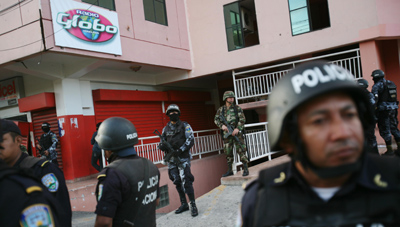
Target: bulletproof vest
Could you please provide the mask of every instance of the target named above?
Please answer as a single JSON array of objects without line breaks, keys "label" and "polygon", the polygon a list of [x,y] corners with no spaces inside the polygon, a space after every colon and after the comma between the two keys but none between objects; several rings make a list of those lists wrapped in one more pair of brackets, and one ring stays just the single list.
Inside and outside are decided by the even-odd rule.
[{"label": "bulletproof vest", "polygon": [[[237,129],[237,127],[239,120],[238,113],[238,109],[236,105],[234,104],[232,104],[232,105],[234,109],[235,117],[235,121],[230,123],[228,122],[228,123],[233,125],[235,129],[236,127]],[[226,118],[225,114],[226,110],[226,105],[224,105],[222,111],[222,115]],[[229,121],[227,119],[225,120]]]},{"label": "bulletproof vest", "polygon": [[396,181],[397,188],[390,190],[375,190],[356,185],[357,189],[353,189],[354,192],[325,202],[314,199],[311,201],[308,196],[305,196],[303,189],[297,184],[292,181],[279,185],[272,185],[277,176],[288,167],[291,163],[286,163],[279,166],[271,168],[260,172],[259,181],[260,186],[258,191],[255,210],[255,214],[253,218],[253,226],[357,226],[357,224],[363,224],[359,226],[369,226],[373,223],[390,224],[400,224],[400,209],[398,205],[400,198],[398,186],[399,181],[394,169],[398,170],[398,166],[392,165],[393,168],[387,168],[384,177],[387,173],[391,174],[390,179]]},{"label": "bulletproof vest", "polygon": [[[165,127],[164,133],[166,137],[166,141],[175,149],[178,149],[186,142],[185,127],[186,122],[182,121],[178,121],[175,125],[175,127],[173,131],[170,127],[169,124]],[[189,157],[189,153],[187,152],[182,152],[178,157],[185,158]]]},{"label": "bulletproof vest", "polygon": [[41,141],[40,139],[41,145],[42,145],[44,150],[46,150],[53,144],[52,141],[52,135],[51,133],[46,136],[44,136],[44,133],[41,137]]},{"label": "bulletproof vest", "polygon": [[[158,176],[158,169],[149,160],[145,159],[146,162],[143,162],[143,158],[129,159],[123,158],[125,159],[117,159],[105,168],[112,168],[123,174],[128,180],[131,187],[130,196],[125,200],[122,203],[118,208],[116,215],[113,219],[113,226],[124,226],[123,223],[126,220],[132,223],[136,226],[156,226],[155,217],[152,213],[155,211],[156,207]],[[139,195],[138,189],[140,184],[139,182],[143,183],[141,189],[146,190],[143,198],[137,198]],[[144,163],[148,164],[148,176],[144,176]],[[155,182],[154,178],[157,178],[157,182]],[[149,179],[153,179],[150,182]]]},{"label": "bulletproof vest", "polygon": [[390,80],[386,80],[386,81],[384,84],[384,89],[382,93],[382,98],[378,101],[381,102],[397,102],[397,88],[395,84],[391,81]]}]

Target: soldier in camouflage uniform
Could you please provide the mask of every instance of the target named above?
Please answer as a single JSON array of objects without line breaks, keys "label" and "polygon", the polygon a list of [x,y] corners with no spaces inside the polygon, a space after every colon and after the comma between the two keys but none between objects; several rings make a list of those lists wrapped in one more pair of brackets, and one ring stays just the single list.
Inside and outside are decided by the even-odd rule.
[{"label": "soldier in camouflage uniform", "polygon": [[[223,136],[228,132],[228,128],[223,123],[220,119],[220,115],[223,115],[228,123],[233,126],[234,130],[232,133],[232,135],[223,140],[224,146],[224,152],[226,155],[228,166],[228,170],[222,177],[233,175],[232,166],[234,160],[233,151],[233,146],[235,145],[237,153],[239,154],[241,162],[242,162],[244,167],[243,176],[249,175],[248,166],[248,159],[246,155],[246,146],[245,146],[243,134],[241,133],[244,129],[246,119],[243,110],[239,106],[235,105],[234,100],[235,96],[233,91],[226,91],[223,96],[223,100],[226,104],[219,108],[214,118],[214,122],[219,128],[223,130]],[[237,136],[241,142],[240,144],[233,136]]]}]

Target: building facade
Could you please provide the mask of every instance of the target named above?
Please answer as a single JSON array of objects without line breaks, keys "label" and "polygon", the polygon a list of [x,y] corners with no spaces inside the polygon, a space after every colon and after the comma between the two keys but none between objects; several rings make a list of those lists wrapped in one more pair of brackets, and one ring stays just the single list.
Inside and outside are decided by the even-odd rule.
[{"label": "building facade", "polygon": [[222,102],[222,93],[227,90],[235,90],[238,104],[244,108],[249,123],[268,122],[265,109],[268,103],[268,95],[277,80],[299,63],[313,59],[324,59],[342,65],[350,70],[358,78],[363,77],[369,81],[371,89],[373,83],[370,75],[373,70],[379,68],[385,71],[389,79],[400,85],[400,13],[400,0],[285,0],[281,1],[267,0],[205,0],[201,1],[183,0],[12,0],[0,6],[0,69],[1,95],[0,116],[4,118],[30,123],[30,131],[26,139],[28,146],[35,155],[35,137],[41,136],[40,126],[43,121],[48,121],[59,135],[60,141],[59,153],[66,179],[72,180],[95,173],[90,164],[91,145],[89,141],[97,123],[111,116],[127,117],[137,126],[140,137],[150,137],[155,128],[161,130],[168,120],[164,115],[167,104],[176,103],[182,107],[183,119],[188,121],[196,131],[216,128],[212,122],[213,115]]}]

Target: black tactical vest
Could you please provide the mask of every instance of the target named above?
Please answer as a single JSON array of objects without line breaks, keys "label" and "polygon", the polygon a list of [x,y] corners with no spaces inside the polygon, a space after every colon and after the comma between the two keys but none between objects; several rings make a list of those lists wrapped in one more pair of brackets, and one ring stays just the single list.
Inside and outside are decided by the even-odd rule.
[{"label": "black tactical vest", "polygon": [[52,135],[51,133],[49,134],[46,136],[45,137],[43,133],[40,140],[41,145],[43,146],[43,150],[48,150],[46,149],[50,148],[53,143],[52,142]]},{"label": "black tactical vest", "polygon": [[[175,149],[178,149],[186,142],[185,127],[186,122],[180,121],[178,121],[175,125],[175,127],[173,131],[169,126],[169,123],[165,128],[164,133],[166,137],[166,141]],[[181,158],[187,158],[191,155],[188,154],[190,153],[185,151],[178,156]]]},{"label": "black tactical vest", "polygon": [[[146,162],[149,167],[149,176],[145,180],[144,171],[144,167],[142,158],[131,159],[123,159],[119,159],[114,161],[105,168],[114,168],[124,175],[128,180],[131,187],[131,190],[129,198],[123,202],[118,208],[116,215],[113,219],[113,226],[123,226],[124,219],[134,224],[134,226],[150,226],[148,227],[156,226],[156,220],[155,213],[157,196],[158,182],[159,182],[158,175],[158,169],[152,162],[146,159]],[[146,190],[144,194],[144,198],[136,198],[139,196],[138,187],[138,182],[145,181],[141,189]]]},{"label": "black tactical vest", "polygon": [[376,190],[356,184],[352,191],[343,196],[337,197],[325,202],[314,199],[311,201],[302,188],[293,180],[281,185],[272,185],[277,176],[288,167],[289,162],[260,172],[259,181],[260,186],[258,191],[257,202],[253,219],[253,226],[355,226],[363,224],[359,226],[370,226],[374,223],[379,223],[385,226],[400,226],[400,201],[399,178],[397,164],[386,166],[386,170],[382,176],[392,175],[384,179],[396,186],[391,189],[383,190]]},{"label": "black tactical vest", "polygon": [[397,102],[397,88],[395,84],[391,81],[390,80],[386,80],[386,82],[384,85],[384,89],[382,93],[382,97],[380,101],[381,102]]}]

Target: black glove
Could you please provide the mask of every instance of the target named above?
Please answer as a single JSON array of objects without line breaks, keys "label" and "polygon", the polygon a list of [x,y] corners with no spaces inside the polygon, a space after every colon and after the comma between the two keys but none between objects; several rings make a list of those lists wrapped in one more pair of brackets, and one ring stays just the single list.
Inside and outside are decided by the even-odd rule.
[{"label": "black glove", "polygon": [[167,150],[167,149],[166,145],[161,142],[160,142],[158,146],[159,149],[163,151]]}]

